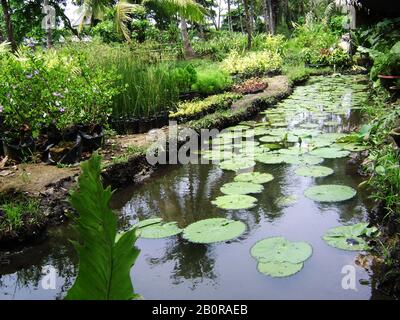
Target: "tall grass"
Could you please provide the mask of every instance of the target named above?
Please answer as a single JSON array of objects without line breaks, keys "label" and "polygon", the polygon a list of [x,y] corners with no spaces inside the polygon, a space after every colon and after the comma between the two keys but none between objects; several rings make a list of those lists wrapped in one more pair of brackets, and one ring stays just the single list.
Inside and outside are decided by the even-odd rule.
[{"label": "tall grass", "polygon": [[[144,52],[135,50],[134,51],[126,45],[116,45],[112,46],[103,44],[91,43],[87,45],[84,44],[74,45],[73,50],[77,50],[85,55],[91,65],[101,66],[107,69],[115,69],[121,76],[120,82],[127,88],[114,99],[113,112],[113,117],[117,118],[150,117],[163,111],[167,112],[175,107],[179,99],[179,86],[176,78],[171,70],[175,65],[175,61],[163,61],[155,62],[154,59]],[[67,47],[63,50],[69,50]]]}]

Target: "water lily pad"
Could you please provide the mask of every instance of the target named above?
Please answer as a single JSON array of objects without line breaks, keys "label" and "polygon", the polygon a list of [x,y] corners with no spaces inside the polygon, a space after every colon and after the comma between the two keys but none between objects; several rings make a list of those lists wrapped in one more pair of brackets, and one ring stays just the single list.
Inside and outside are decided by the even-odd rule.
[{"label": "water lily pad", "polygon": [[341,150],[337,148],[329,147],[325,148],[320,148],[312,150],[310,153],[312,155],[324,158],[332,159],[335,158],[340,158],[347,157],[350,153],[349,151],[345,150]]},{"label": "water lily pad", "polygon": [[279,164],[284,162],[284,160],[285,160],[283,155],[270,153],[265,153],[267,154],[257,155],[255,156],[255,160],[262,163],[267,164]]},{"label": "water lily pad", "polygon": [[219,164],[220,168],[224,170],[230,170],[237,171],[243,169],[247,169],[255,166],[256,163],[252,160],[247,158],[234,157],[234,158],[227,160],[224,161]]},{"label": "water lily pad", "polygon": [[274,203],[275,203],[275,205],[279,207],[283,207],[290,206],[294,204],[298,201],[298,196],[296,195],[290,195],[288,196],[282,196],[276,199]]},{"label": "water lily pad", "polygon": [[140,228],[141,228],[145,227],[149,225],[161,223],[162,222],[162,218],[151,218],[149,219],[148,219],[140,221],[136,224],[135,223],[135,227]]},{"label": "water lily pad", "polygon": [[267,148],[270,150],[278,150],[282,148],[283,147],[279,144],[267,143],[268,144],[264,144],[260,145],[260,147]]},{"label": "water lily pad", "polygon": [[255,193],[259,193],[263,191],[264,187],[260,184],[258,184],[250,182],[230,182],[232,183],[227,183],[222,186],[220,190],[221,190],[221,192],[227,195],[241,195]]},{"label": "water lily pad", "polygon": [[333,174],[334,171],[331,168],[323,166],[305,166],[307,167],[302,167],[297,169],[295,172],[297,175],[309,177],[324,177]]},{"label": "water lily pad", "polygon": [[328,230],[323,237],[327,244],[336,248],[344,250],[355,251],[365,250],[369,249],[368,243],[362,237],[371,235],[378,230],[374,227],[368,229],[368,223],[359,223],[353,225],[336,227]]},{"label": "water lily pad", "polygon": [[183,234],[183,238],[191,242],[196,243],[201,243],[206,244],[226,241],[234,239],[243,234],[246,229],[246,227],[244,223],[240,221],[231,220],[223,218],[212,218],[199,221],[191,224],[185,228]]},{"label": "water lily pad", "polygon": [[314,123],[303,123],[305,124],[301,124],[300,127],[306,129],[314,129],[318,127],[319,127],[319,125]]},{"label": "water lily pad", "polygon": [[272,175],[268,173],[252,172],[248,172],[246,173],[242,173],[238,175],[234,178],[235,181],[240,182],[252,182],[258,184],[268,183],[274,179],[273,175]]},{"label": "water lily pad", "polygon": [[295,264],[303,262],[309,258],[312,254],[312,246],[305,242],[291,242],[283,237],[270,237],[262,240],[256,243],[251,249],[251,255],[255,258],[260,262],[287,262]]},{"label": "water lily pad", "polygon": [[278,278],[283,277],[287,277],[295,274],[299,272],[303,267],[303,263],[300,263],[296,264],[285,262],[259,262],[257,268],[259,272],[269,276]]},{"label": "water lily pad", "polygon": [[314,186],[309,188],[304,192],[305,196],[315,201],[324,202],[336,202],[348,200],[353,198],[357,194],[356,190],[350,187],[341,185],[322,185],[318,186]]},{"label": "water lily pad", "polygon": [[184,231],[177,226],[177,222],[169,222],[167,223],[159,223],[147,225],[139,229],[140,234],[139,232],[141,238],[155,239],[164,238],[176,235]]},{"label": "water lily pad", "polygon": [[257,202],[257,199],[251,196],[245,195],[226,195],[224,196],[220,196],[215,199],[212,203],[213,204],[220,208],[227,210],[249,209],[255,206]]},{"label": "water lily pad", "polygon": [[262,142],[270,143],[274,143],[282,141],[282,136],[272,136],[266,135],[268,136],[264,136],[259,139]]},{"label": "water lily pad", "polygon": [[347,150],[353,152],[359,152],[367,150],[369,148],[366,146],[359,145],[352,143],[337,143],[335,144],[345,150]]}]

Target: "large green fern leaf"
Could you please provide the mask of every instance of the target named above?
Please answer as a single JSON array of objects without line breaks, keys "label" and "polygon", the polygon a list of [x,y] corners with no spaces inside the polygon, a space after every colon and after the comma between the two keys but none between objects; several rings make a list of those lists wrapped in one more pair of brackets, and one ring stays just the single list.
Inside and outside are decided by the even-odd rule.
[{"label": "large green fern leaf", "polygon": [[130,277],[130,271],[140,251],[133,246],[137,239],[135,228],[117,236],[117,217],[108,205],[113,192],[109,187],[104,189],[101,182],[100,173],[101,157],[95,153],[91,159],[82,164],[82,173],[79,178],[78,189],[71,193],[70,202],[79,214],[74,226],[79,238],[74,244],[79,257],[79,266],[78,275],[74,284],[68,292],[66,299],[75,300],[124,300],[136,298]]}]

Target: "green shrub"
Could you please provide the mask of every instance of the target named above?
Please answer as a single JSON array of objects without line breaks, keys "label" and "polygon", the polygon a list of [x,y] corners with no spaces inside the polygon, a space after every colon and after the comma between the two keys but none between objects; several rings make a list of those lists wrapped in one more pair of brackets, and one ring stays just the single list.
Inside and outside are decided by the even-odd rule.
[{"label": "green shrub", "polygon": [[229,88],[232,84],[232,79],[229,74],[217,68],[206,67],[208,68],[198,69],[197,74],[197,81],[192,85],[192,89],[204,95],[207,95],[223,91]]},{"label": "green shrub", "polygon": [[400,54],[390,52],[386,54],[383,53],[378,55],[376,59],[374,60],[374,64],[370,72],[370,76],[372,80],[376,80],[379,74],[388,75],[400,75]]},{"label": "green shrub", "polygon": [[208,97],[205,99],[179,103],[178,107],[176,112],[170,113],[170,119],[181,119],[185,121],[192,119],[198,118],[203,115],[214,111],[218,109],[226,109],[230,107],[233,102],[241,98],[242,96],[241,94],[233,93],[225,93],[223,94],[215,95]]},{"label": "green shrub", "polygon": [[282,58],[278,53],[268,50],[253,52],[249,52],[243,56],[235,51],[230,52],[228,56],[221,64],[222,69],[231,74],[237,74],[246,76],[259,75],[264,74],[270,72],[276,72],[281,70],[282,64]]},{"label": "green shrub", "polygon": [[12,233],[16,233],[25,227],[31,227],[40,221],[39,215],[42,214],[39,203],[38,201],[30,199],[20,200],[12,201],[7,201],[0,205],[0,235],[8,234]]},{"label": "green shrub", "polygon": [[193,65],[189,63],[190,64],[179,66],[179,65],[171,71],[172,74],[175,82],[178,87],[180,92],[190,91],[192,87],[193,83],[194,85],[198,79],[198,75]]},{"label": "green shrub", "polygon": [[28,49],[24,49],[16,55],[2,55],[0,59],[0,101],[1,109],[4,115],[6,129],[16,131],[23,127],[28,127],[32,132],[34,137],[38,135],[41,128],[55,122],[60,129],[64,129],[74,124],[104,124],[111,111],[110,107],[114,96],[123,90],[116,83],[118,76],[113,70],[105,71],[97,66],[89,66],[86,59],[83,55],[75,54],[68,55],[52,50],[34,53]]}]

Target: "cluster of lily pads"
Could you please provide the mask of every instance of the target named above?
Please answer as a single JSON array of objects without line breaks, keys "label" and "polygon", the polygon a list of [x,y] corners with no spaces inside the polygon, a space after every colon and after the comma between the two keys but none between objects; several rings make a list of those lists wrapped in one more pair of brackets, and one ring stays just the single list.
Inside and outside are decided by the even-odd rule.
[{"label": "cluster of lily pads", "polygon": [[149,219],[143,220],[136,224],[139,236],[143,238],[154,239],[164,238],[174,236],[182,233],[182,237],[190,242],[197,243],[207,244],[226,241],[236,238],[245,232],[246,227],[243,222],[222,218],[212,218],[198,221],[189,225],[184,229],[179,228],[176,222],[172,222],[164,223],[161,218],[153,218]]},{"label": "cluster of lily pads", "polygon": [[[347,141],[344,133],[330,132],[322,133],[323,127],[331,128],[339,125],[339,119],[333,120],[337,116],[346,115],[349,109],[356,109],[360,107],[363,99],[360,93],[365,91],[366,87],[360,83],[354,83],[346,78],[331,77],[305,87],[298,87],[290,98],[279,104],[278,108],[264,111],[265,118],[263,122],[247,121],[227,129],[211,140],[211,150],[201,150],[201,156],[218,164],[221,169],[235,171],[237,174],[232,181],[223,185],[220,190],[223,195],[216,198],[212,203],[221,209],[230,210],[248,209],[256,206],[258,199],[250,195],[264,192],[264,185],[274,179],[273,174],[262,172],[243,172],[243,170],[253,168],[257,162],[270,165],[285,164],[299,165],[295,171],[296,175],[307,177],[325,177],[333,174],[334,170],[321,164],[326,159],[330,159],[347,157],[351,152],[359,152],[367,148],[363,145]],[[245,233],[246,227],[243,222],[222,218],[212,218],[195,222],[182,229],[174,222],[164,223],[159,217],[142,221],[136,225],[142,238],[162,238],[180,234],[188,241],[205,244],[232,240]],[[258,271],[273,277],[284,277],[292,275],[300,271],[304,263],[312,254],[312,246],[305,242],[291,242],[282,237],[274,237],[260,240],[252,247],[251,254],[258,262]],[[376,230],[364,223],[354,225],[337,227],[327,231],[323,238],[328,245],[345,250],[367,250],[368,245],[364,237],[372,235]],[[318,185],[309,188],[304,192],[305,196],[315,201],[324,202],[344,201],[353,198],[357,191],[345,185]],[[296,195],[276,199],[276,204],[281,206],[293,204],[297,199]],[[311,122],[303,121],[311,114],[316,121]],[[352,96],[346,93],[351,86]]]}]

